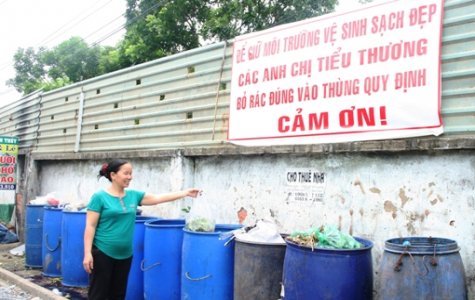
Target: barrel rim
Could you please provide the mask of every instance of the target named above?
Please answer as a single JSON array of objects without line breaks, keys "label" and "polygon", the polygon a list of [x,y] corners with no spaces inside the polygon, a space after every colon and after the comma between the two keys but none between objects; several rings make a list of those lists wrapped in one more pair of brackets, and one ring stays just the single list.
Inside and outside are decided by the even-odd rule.
[{"label": "barrel rim", "polygon": [[[241,224],[216,224],[215,227],[214,231],[211,232],[195,231],[190,230],[185,227],[184,226],[183,231],[190,234],[205,235],[219,235],[225,232],[229,232],[234,230],[242,228],[244,226]],[[218,230],[217,232],[216,228],[220,228],[225,229],[227,230]]]},{"label": "barrel rim", "polygon": [[[173,228],[184,227],[185,223],[185,219],[152,219],[150,220],[149,220],[144,223],[146,227],[155,228]],[[163,222],[163,224],[153,224],[156,222]],[[167,223],[174,223],[172,224],[165,224]]]},{"label": "barrel rim", "polygon": [[237,237],[235,239],[236,242],[244,244],[256,245],[263,246],[281,246],[285,247],[286,245],[285,240],[284,243],[272,242],[265,242],[249,241],[243,240]]},{"label": "barrel rim", "polygon": [[45,207],[50,206],[52,205],[44,204],[27,204],[27,206],[32,207]]},{"label": "barrel rim", "polygon": [[161,218],[160,217],[150,216],[136,216],[135,221],[136,222],[142,223],[143,221],[143,223],[154,220],[161,220]]},{"label": "barrel rim", "polygon": [[266,242],[252,241],[244,240],[238,236],[235,237],[236,242],[248,244],[260,245],[277,246],[286,246],[285,239],[288,235],[289,234],[282,233],[280,234],[284,241],[283,243],[275,242]]},{"label": "barrel rim", "polygon": [[56,206],[44,206],[44,209],[47,210],[57,211],[61,211],[64,209]]},{"label": "barrel rim", "polygon": [[333,252],[331,253],[339,252],[337,253],[347,252],[364,251],[371,250],[374,245],[372,241],[358,237],[353,236],[356,240],[364,245],[364,247],[355,249],[338,249],[319,247],[311,247],[303,245],[300,245],[294,242],[287,240],[288,239],[285,240],[287,245],[302,249],[306,251],[315,252]]},{"label": "barrel rim", "polygon": [[[392,238],[385,241],[384,250],[391,253],[409,253],[417,255],[419,254],[423,255],[432,254],[439,254],[437,255],[455,253],[460,251],[460,248],[455,240],[450,239],[446,238],[436,237],[431,237],[413,236],[411,237],[406,237]],[[402,244],[406,241],[413,242],[409,247]],[[421,242],[427,240],[426,244],[421,244]],[[431,240],[436,241],[431,243]],[[401,242],[398,244],[394,242]]]},{"label": "barrel rim", "polygon": [[64,213],[71,214],[86,214],[86,211],[67,211],[63,210],[62,212]]}]

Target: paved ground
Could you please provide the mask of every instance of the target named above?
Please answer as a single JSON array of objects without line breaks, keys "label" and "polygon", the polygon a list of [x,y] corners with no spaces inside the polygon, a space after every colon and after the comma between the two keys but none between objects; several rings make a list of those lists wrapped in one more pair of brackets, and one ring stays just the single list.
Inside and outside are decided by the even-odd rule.
[{"label": "paved ground", "polygon": [[0,300],[6,299],[11,300],[43,300],[66,299],[80,300],[87,299],[87,289],[81,288],[69,288],[62,286],[60,278],[54,278],[43,276],[40,269],[25,268],[25,260],[24,256],[18,256],[10,254],[10,250],[21,245],[19,242],[14,244],[0,244]]}]

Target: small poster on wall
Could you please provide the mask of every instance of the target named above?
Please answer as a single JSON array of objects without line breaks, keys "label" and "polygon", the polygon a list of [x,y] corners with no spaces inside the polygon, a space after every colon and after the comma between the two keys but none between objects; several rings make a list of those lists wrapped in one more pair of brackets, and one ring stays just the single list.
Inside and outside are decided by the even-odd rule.
[{"label": "small poster on wall", "polygon": [[16,169],[18,153],[18,138],[16,137],[0,136],[0,190],[16,190]]},{"label": "small poster on wall", "polygon": [[334,13],[279,26],[266,30],[237,37],[234,42],[228,140],[236,144],[252,146],[329,143],[400,138],[443,134],[441,111],[441,37],[444,0],[400,0],[383,2],[348,12]]},{"label": "small poster on wall", "polygon": [[285,186],[284,191],[286,201],[296,203],[313,205],[317,202],[322,202],[325,196],[326,180],[326,174],[318,170],[314,169],[294,168],[296,169],[290,169],[285,172]]}]

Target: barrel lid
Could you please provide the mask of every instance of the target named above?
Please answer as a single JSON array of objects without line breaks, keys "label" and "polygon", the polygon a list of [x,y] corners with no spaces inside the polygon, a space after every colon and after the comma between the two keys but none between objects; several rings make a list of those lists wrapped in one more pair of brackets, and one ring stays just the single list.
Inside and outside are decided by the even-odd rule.
[{"label": "barrel lid", "polygon": [[423,255],[432,254],[448,254],[458,252],[460,249],[455,241],[450,239],[445,238],[431,237],[402,237],[400,238],[393,238],[386,241],[385,244],[384,250],[388,252],[395,253],[404,253],[408,252],[412,254],[418,255],[419,254]]}]

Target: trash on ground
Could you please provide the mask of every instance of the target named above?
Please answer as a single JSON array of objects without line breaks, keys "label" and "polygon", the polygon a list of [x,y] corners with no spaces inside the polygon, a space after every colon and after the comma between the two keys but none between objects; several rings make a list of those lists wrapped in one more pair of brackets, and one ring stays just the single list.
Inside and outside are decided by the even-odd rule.
[{"label": "trash on ground", "polygon": [[297,231],[288,236],[287,240],[291,241],[299,245],[305,246],[313,248],[344,249],[356,249],[361,248],[364,246],[350,235],[342,232],[338,230],[336,226],[332,225],[326,225],[318,228],[311,228],[306,231]]},{"label": "trash on ground", "polygon": [[7,228],[7,227],[0,223],[0,244],[5,244],[14,243],[19,241],[17,234]]},{"label": "trash on ground", "polygon": [[25,252],[25,244],[22,244],[17,247],[10,250],[9,253],[16,256],[24,256]]}]

